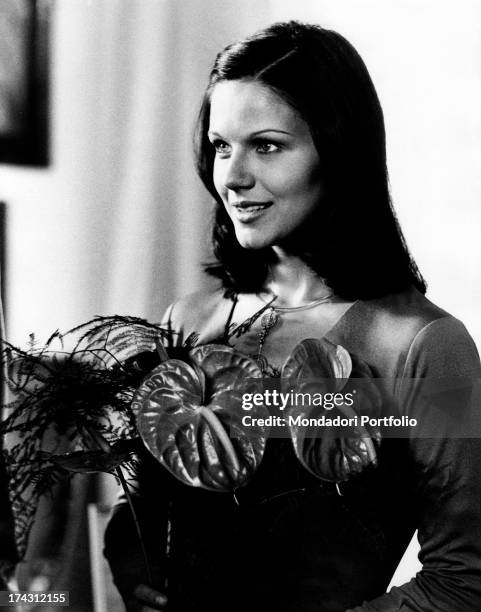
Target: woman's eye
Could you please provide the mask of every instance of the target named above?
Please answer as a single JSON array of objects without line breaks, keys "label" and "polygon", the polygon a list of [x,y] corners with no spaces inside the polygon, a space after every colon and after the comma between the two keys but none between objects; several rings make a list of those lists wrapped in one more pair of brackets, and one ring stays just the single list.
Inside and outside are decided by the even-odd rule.
[{"label": "woman's eye", "polygon": [[263,141],[256,143],[256,149],[259,153],[263,154],[267,154],[272,153],[279,151],[280,147],[276,144],[271,142]]},{"label": "woman's eye", "polygon": [[220,155],[225,155],[229,153],[230,149],[229,145],[225,142],[220,140],[216,140],[212,142],[212,146],[214,147],[216,153]]}]

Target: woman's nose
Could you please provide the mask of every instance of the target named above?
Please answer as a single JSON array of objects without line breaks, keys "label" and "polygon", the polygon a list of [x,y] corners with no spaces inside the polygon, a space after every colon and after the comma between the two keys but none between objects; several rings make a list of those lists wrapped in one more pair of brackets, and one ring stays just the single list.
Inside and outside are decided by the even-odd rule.
[{"label": "woman's nose", "polygon": [[224,183],[227,189],[234,191],[253,187],[255,182],[254,176],[251,169],[249,167],[248,161],[244,154],[238,154],[234,153],[226,162],[227,163],[226,172],[224,178]]}]

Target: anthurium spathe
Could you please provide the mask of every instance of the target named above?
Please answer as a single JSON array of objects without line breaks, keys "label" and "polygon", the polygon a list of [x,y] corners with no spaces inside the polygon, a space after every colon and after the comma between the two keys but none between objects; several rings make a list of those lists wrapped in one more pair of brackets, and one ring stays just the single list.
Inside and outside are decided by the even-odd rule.
[{"label": "anthurium spathe", "polygon": [[[219,491],[233,491],[247,482],[259,465],[263,456],[268,432],[264,427],[251,427],[248,431],[242,425],[242,395],[247,392],[251,393],[261,389],[261,371],[253,360],[224,345],[210,344],[192,349],[188,355],[189,362],[169,358],[154,369],[136,392],[132,406],[137,415],[138,430],[147,448],[173,475],[188,485]],[[264,407],[256,407],[258,417],[267,415]]]},{"label": "anthurium spathe", "polygon": [[[297,393],[322,394],[347,393],[356,386],[355,402],[340,402],[328,410],[323,406],[301,405],[292,406],[289,411],[289,415],[302,419],[289,419],[290,431],[295,453],[302,465],[316,476],[324,480],[336,482],[344,481],[363,470],[369,465],[377,465],[377,458],[375,444],[380,441],[380,433],[378,429],[362,426],[358,417],[362,414],[375,417],[379,415],[382,404],[381,394],[374,382],[372,373],[368,365],[353,356],[343,347],[332,343],[326,339],[306,339],[297,345],[283,366],[281,375],[284,387],[295,389]],[[328,426],[304,425],[303,419],[317,419],[322,415],[332,418],[338,415],[357,425],[341,426]]]}]

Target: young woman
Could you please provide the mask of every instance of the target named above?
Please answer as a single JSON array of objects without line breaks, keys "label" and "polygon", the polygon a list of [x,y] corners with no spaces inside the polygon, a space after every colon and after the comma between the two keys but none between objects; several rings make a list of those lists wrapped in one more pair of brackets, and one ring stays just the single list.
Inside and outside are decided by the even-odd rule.
[{"label": "young woman", "polygon": [[[216,202],[213,248],[217,260],[207,271],[222,282],[218,291],[190,296],[169,308],[168,322],[179,335],[179,344],[195,332],[199,344],[222,341],[256,360],[264,376],[277,376],[294,348],[304,338],[327,338],[367,364],[401,412],[415,411],[420,379],[479,375],[481,367],[474,343],[461,323],[425,298],[426,285],[408,251],[389,198],[382,110],[368,72],[354,48],[341,35],[310,24],[279,23],[223,50],[215,61],[199,118],[197,137],[198,172]],[[150,553],[158,561],[156,585],[143,586],[135,541],[125,541],[127,515],[125,505],[119,505],[107,531],[107,552],[118,587],[132,610],[237,610],[395,612],[472,612],[481,609],[481,480],[476,468],[481,462],[481,445],[477,439],[456,439],[442,427],[435,433],[423,419],[419,437],[383,440],[378,447],[378,466],[364,469],[340,486],[314,477],[297,460],[290,440],[268,440],[263,461],[249,483],[238,491],[238,507],[229,496],[185,486],[146,455],[139,477],[138,507],[150,540]],[[416,528],[419,532],[423,569],[410,583],[385,593],[393,573]],[[171,514],[173,546],[168,561],[169,585],[165,588],[166,561],[163,557],[167,508]]]}]

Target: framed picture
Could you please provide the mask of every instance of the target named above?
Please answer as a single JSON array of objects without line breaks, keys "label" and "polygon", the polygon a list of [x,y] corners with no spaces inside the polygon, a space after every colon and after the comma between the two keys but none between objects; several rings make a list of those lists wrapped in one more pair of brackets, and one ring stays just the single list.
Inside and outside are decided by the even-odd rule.
[{"label": "framed picture", "polygon": [[50,0],[2,0],[0,7],[0,163],[43,166],[48,164],[48,42],[49,18],[51,4]]}]

